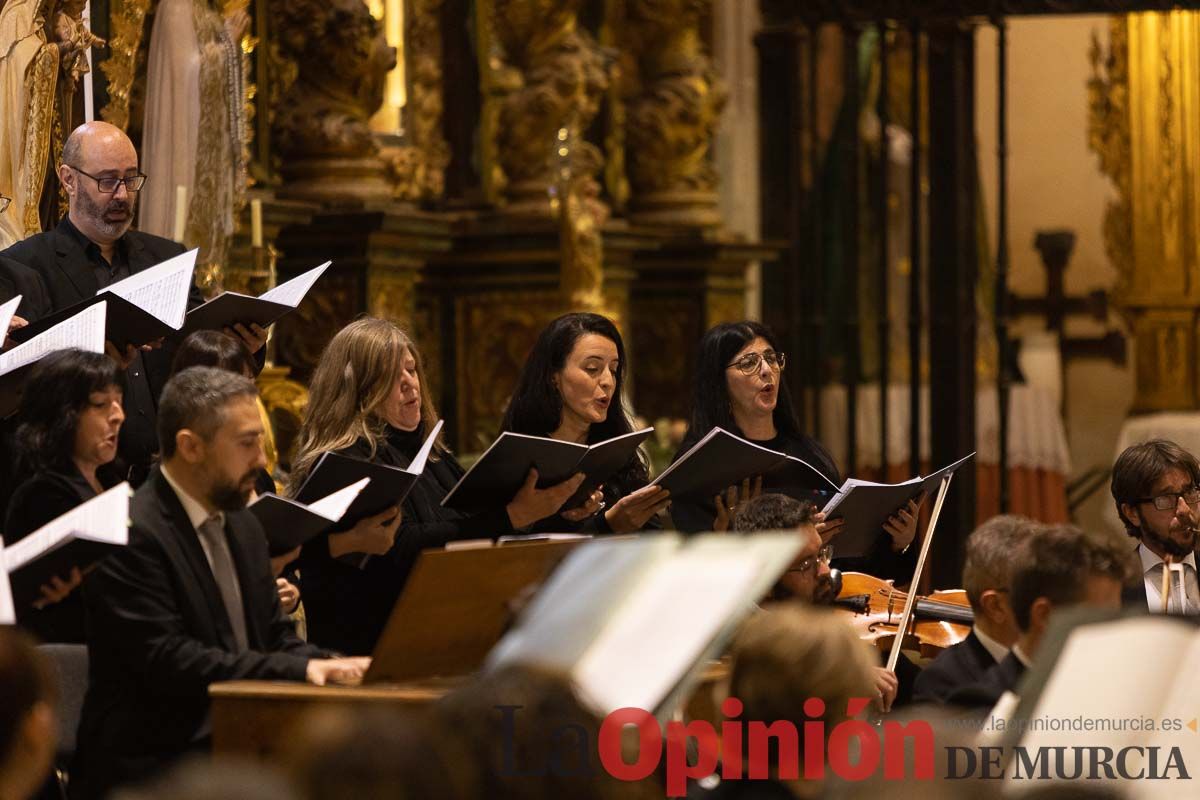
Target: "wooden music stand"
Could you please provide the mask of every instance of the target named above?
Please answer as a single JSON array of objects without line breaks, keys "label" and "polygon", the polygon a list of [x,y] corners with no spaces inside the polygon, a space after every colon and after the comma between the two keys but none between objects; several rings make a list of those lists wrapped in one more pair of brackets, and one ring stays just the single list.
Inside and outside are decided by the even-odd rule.
[{"label": "wooden music stand", "polygon": [[568,552],[584,540],[516,543],[509,545],[468,549],[424,551],[414,568],[378,642],[364,684],[393,683],[438,677],[467,675],[479,669],[492,647],[499,641],[528,592],[543,582]]}]

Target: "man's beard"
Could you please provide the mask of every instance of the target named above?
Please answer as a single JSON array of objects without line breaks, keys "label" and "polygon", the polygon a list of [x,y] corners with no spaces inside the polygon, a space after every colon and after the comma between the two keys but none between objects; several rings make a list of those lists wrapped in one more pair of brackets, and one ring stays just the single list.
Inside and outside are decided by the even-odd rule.
[{"label": "man's beard", "polygon": [[[75,198],[75,202],[83,216],[87,218],[96,229],[105,236],[115,239],[121,237],[131,226],[133,205],[131,200],[118,200],[114,198],[105,204],[95,203],[85,191],[77,191]],[[105,219],[105,214],[122,210],[129,215],[123,220],[113,221]]]},{"label": "man's beard", "polygon": [[1146,527],[1141,527],[1142,539],[1152,545],[1175,557],[1184,557],[1193,552],[1196,545],[1197,532],[1195,528],[1186,528],[1189,532],[1188,543],[1183,543],[1169,535],[1164,537]]},{"label": "man's beard", "polygon": [[249,492],[240,488],[245,484],[253,481],[255,473],[251,472],[246,474],[243,478],[235,483],[217,484],[211,490],[209,500],[216,509],[223,511],[236,511],[244,509],[247,505]]}]

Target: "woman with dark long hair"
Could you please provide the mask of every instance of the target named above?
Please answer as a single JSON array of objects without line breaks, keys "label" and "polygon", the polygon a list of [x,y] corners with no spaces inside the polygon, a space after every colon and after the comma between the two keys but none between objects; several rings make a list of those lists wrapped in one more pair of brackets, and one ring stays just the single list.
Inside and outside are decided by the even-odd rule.
[{"label": "woman with dark long hair", "polygon": [[[421,550],[461,539],[493,538],[527,526],[556,513],[582,482],[582,475],[543,490],[537,489],[533,472],[509,504],[467,516],[441,506],[441,501],[465,472],[448,449],[439,443],[433,450],[424,471],[404,501],[398,532],[394,526],[395,513],[377,520],[388,540],[382,548],[365,549],[338,543],[339,534],[322,535],[304,545],[300,560],[310,641],[350,655],[370,655]],[[323,453],[331,452],[400,468],[408,467],[438,418],[427,391],[421,355],[412,339],[391,322],[367,317],[352,323],[334,336],[321,356],[310,383],[310,398],[301,428],[289,489],[295,495]],[[362,569],[338,559],[342,552],[377,553]],[[596,511],[593,503],[571,514],[583,517]]]},{"label": "woman with dark long hair", "polygon": [[[28,476],[13,493],[3,531],[5,543],[10,545],[122,480],[115,464],[118,435],[124,419],[122,374],[114,362],[104,355],[69,348],[49,354],[34,367],[26,384],[18,414],[16,475]],[[76,591],[83,578],[77,568],[69,575],[59,576],[43,588],[36,608],[17,609],[19,622],[46,642],[84,642],[83,607]]]},{"label": "woman with dark long hair", "polygon": [[[787,360],[773,331],[760,322],[748,321],[719,324],[708,331],[700,342],[696,363],[692,413],[687,433],[676,457],[683,455],[715,426],[762,446],[799,458],[820,471],[836,486],[843,480],[831,456],[819,442],[801,431],[795,416],[788,387],[781,377]],[[890,578],[908,579],[915,565],[916,549],[910,547],[915,536],[919,502],[915,501],[897,510],[888,520],[874,551],[865,559],[844,559],[839,566]],[[738,502],[748,499],[746,490],[733,489],[709,502],[677,499],[672,508],[672,520],[680,530],[697,531],[723,528]],[[840,520],[821,520],[817,526],[822,538],[835,546]]]},{"label": "woman with dark long hair", "polygon": [[[578,312],[556,318],[542,331],[526,361],[502,423],[501,430],[590,445],[632,432],[630,417],[625,408],[623,394],[626,357],[620,333],[610,320],[598,314]],[[603,505],[596,513],[577,523],[556,516],[538,523],[538,530],[609,532],[625,533],[661,527],[656,515],[669,505],[669,492],[659,487],[649,487],[646,462],[639,453],[615,476],[602,487]]]}]

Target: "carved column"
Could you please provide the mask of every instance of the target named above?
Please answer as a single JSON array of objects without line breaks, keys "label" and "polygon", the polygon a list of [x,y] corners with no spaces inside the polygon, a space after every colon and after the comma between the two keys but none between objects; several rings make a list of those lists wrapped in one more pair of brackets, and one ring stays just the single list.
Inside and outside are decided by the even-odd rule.
[{"label": "carved column", "polygon": [[367,120],[381,107],[386,76],[396,64],[395,48],[388,46],[382,30],[362,0],[268,0],[279,59],[286,63],[277,70],[277,80],[291,84],[281,87],[279,106],[274,109],[272,140],[281,162],[281,197],[321,202],[370,201],[390,198],[392,189],[379,149],[369,129]]},{"label": "carved column", "polygon": [[626,153],[631,191],[630,216],[635,222],[679,226],[717,226],[720,222],[717,193],[718,179],[711,152],[719,118],[728,95],[706,52],[700,29],[700,18],[711,10],[712,0],[625,0],[619,28],[636,64],[636,77],[630,83],[626,112]]},{"label": "carved column", "polygon": [[442,36],[439,15],[442,11],[443,0],[406,0],[404,45],[409,87],[404,114],[407,143],[385,157],[395,186],[394,196],[398,199],[415,202],[432,201],[443,197],[445,184],[445,171],[450,161],[450,149],[442,132],[445,98]]},{"label": "carved column", "polygon": [[1100,158],[1101,167],[1115,183],[1119,197],[1109,205],[1103,224],[1108,255],[1120,273],[1113,300],[1131,326],[1135,341],[1136,391],[1133,413],[1200,409],[1200,376],[1196,370],[1200,347],[1200,219],[1200,117],[1200,13],[1167,14],[1137,14],[1114,18],[1110,26],[1111,52],[1103,54],[1097,42],[1092,51],[1094,77],[1089,83],[1091,108],[1090,145]]}]

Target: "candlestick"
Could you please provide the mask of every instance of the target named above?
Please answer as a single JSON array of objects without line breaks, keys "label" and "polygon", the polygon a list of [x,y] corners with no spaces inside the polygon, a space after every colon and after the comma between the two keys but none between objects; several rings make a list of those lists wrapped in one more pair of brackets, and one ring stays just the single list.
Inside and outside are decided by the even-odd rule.
[{"label": "candlestick", "polygon": [[176,190],[175,216],[174,225],[174,240],[182,244],[185,236],[187,213],[187,189],[186,185],[177,185]]},{"label": "candlestick", "polygon": [[263,245],[262,212],[262,201],[254,198],[251,202],[251,232],[252,246],[260,249]]}]

